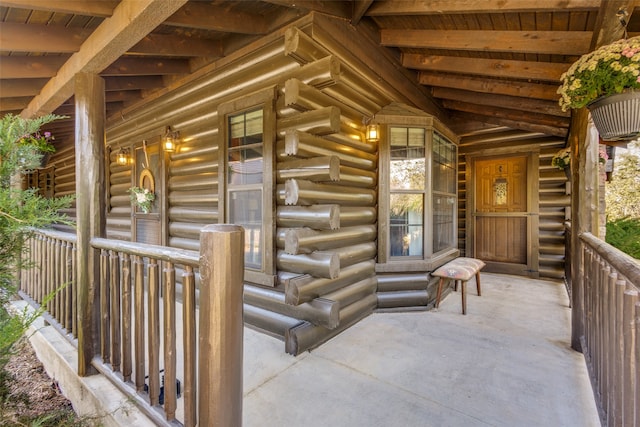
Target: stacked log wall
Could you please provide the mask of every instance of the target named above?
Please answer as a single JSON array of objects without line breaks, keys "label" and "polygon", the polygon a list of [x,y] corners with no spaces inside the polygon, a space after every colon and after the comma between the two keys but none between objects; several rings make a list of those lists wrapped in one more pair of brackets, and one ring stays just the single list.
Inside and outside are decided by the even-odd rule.
[{"label": "stacked log wall", "polygon": [[[277,261],[280,280],[278,286],[267,290],[249,284],[245,308],[247,322],[256,328],[284,339],[294,327],[304,336],[305,347],[287,345],[287,351],[296,354],[318,344],[371,312],[375,307],[376,204],[377,166],[376,146],[363,142],[363,116],[370,117],[377,112],[357,104],[362,95],[361,89],[347,84],[337,85],[344,71],[343,61],[329,54],[307,61],[299,61],[286,50],[284,33],[263,39],[260,47],[241,52],[193,80],[169,89],[141,107],[126,109],[121,116],[109,123],[107,138],[110,149],[108,237],[131,239],[131,206],[127,189],[132,185],[131,166],[117,166],[114,155],[120,148],[139,144],[143,140],[158,141],[166,125],[181,132],[179,152],[169,155],[167,166],[168,246],[186,249],[199,249],[199,230],[206,224],[220,221],[218,201],[218,163],[219,135],[217,111],[220,105],[270,87],[277,88],[276,159],[277,211]],[[304,289],[326,280],[332,283],[320,287],[314,297],[294,304],[290,294],[299,282],[285,278],[307,278]],[[326,93],[328,87],[335,93],[360,93],[355,101],[345,94],[340,100]],[[330,317],[319,316],[311,307],[325,307],[331,305]],[[392,101],[373,91],[370,95],[383,104]],[[292,97],[295,87],[300,93]]]},{"label": "stacked log wall", "polygon": [[[384,103],[391,101],[371,88],[364,92],[342,80],[345,75],[356,74],[341,62],[340,78],[334,85],[313,86],[294,78],[283,82],[277,104],[278,138],[276,149],[277,202],[276,223],[277,266],[281,278],[280,285],[284,290],[283,301],[287,306],[300,308],[326,301],[334,306],[333,318],[321,321],[308,319],[285,332],[285,348],[288,353],[297,354],[316,346],[371,313],[377,307],[375,267],[377,228],[376,224],[377,146],[364,141],[363,116],[370,117],[377,111],[378,104],[362,102],[363,94]],[[291,29],[285,36],[286,54],[305,65],[324,60],[329,52],[299,29]]]}]

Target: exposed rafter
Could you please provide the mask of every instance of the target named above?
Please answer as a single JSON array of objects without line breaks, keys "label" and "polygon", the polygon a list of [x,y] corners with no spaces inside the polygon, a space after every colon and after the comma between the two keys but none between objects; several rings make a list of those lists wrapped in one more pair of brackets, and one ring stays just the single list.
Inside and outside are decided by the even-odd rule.
[{"label": "exposed rafter", "polygon": [[472,1],[464,0],[404,0],[399,2],[395,0],[375,1],[367,13],[372,16],[397,15],[418,15],[462,13],[501,13],[524,12],[550,12],[558,10],[582,10],[597,9],[600,5],[600,0],[476,0]]},{"label": "exposed rafter", "polygon": [[69,59],[59,70],[55,78],[52,78],[39,95],[32,100],[28,107],[22,113],[23,118],[51,112],[73,94],[73,83],[76,74],[81,72],[90,73],[99,73],[165,20],[184,4],[187,0],[177,0],[169,2],[158,0],[138,0],[122,2],[116,8],[112,16],[104,21],[92,34],[82,48]]},{"label": "exposed rafter", "polygon": [[469,74],[475,75],[527,80],[537,80],[551,82],[557,82],[562,74],[569,66],[561,63],[547,63],[528,61],[504,60],[442,56],[438,55],[402,54],[402,66],[419,70]]},{"label": "exposed rafter", "polygon": [[473,51],[492,52],[511,52],[541,54],[578,55],[588,52],[592,33],[573,31],[492,31],[470,30],[388,30],[382,29],[381,34],[381,44],[387,46]]}]

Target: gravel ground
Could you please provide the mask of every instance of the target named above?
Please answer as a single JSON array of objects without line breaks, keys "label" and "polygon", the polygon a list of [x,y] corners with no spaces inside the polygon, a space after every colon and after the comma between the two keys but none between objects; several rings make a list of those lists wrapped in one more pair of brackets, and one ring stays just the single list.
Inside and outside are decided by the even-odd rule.
[{"label": "gravel ground", "polygon": [[3,406],[0,416],[0,426],[14,426],[33,425],[34,420],[45,421],[41,426],[73,426],[84,425],[77,418],[70,402],[62,394],[56,382],[47,375],[41,363],[36,356],[28,340],[24,339],[16,345],[16,351],[6,366],[6,370],[14,376],[15,380],[11,382],[9,402]]}]

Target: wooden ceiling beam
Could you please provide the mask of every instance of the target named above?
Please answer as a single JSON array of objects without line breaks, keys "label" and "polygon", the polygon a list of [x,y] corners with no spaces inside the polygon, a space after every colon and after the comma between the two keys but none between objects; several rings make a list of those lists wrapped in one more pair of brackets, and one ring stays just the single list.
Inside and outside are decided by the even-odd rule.
[{"label": "wooden ceiling beam", "polygon": [[401,1],[393,0],[375,1],[367,12],[367,16],[414,15],[434,15],[468,13],[497,13],[542,12],[553,12],[562,9],[563,11],[594,10],[599,8],[601,0],[470,0],[405,0]]},{"label": "wooden ceiling beam", "polygon": [[365,14],[373,2],[373,0],[353,0],[353,10],[351,20],[351,25],[357,25]]},{"label": "wooden ceiling beam", "polygon": [[353,15],[351,8],[350,2],[340,1],[303,0],[262,0],[268,3],[291,8],[304,9],[310,11],[315,11],[347,19],[351,19]]},{"label": "wooden ceiling beam", "polygon": [[94,31],[89,37],[78,52],[74,54],[58,71],[55,77],[47,83],[40,94],[34,98],[21,115],[26,118],[49,113],[61,104],[73,94],[75,77],[79,73],[98,73],[111,64],[129,49],[173,14],[184,4],[187,0],[175,0],[171,1],[157,0],[137,0],[133,1],[120,2],[110,18],[105,19]]},{"label": "wooden ceiling beam", "polygon": [[223,46],[221,41],[171,35],[157,34],[150,33],[126,53],[144,55],[186,57],[221,57],[223,54]]},{"label": "wooden ceiling beam", "polygon": [[120,75],[116,76],[105,76],[105,91],[107,92],[111,91],[144,90],[151,90],[163,86],[163,78],[161,75],[147,76],[127,76]]},{"label": "wooden ceiling beam", "polygon": [[91,34],[92,30],[84,28],[73,28],[56,25],[43,25],[2,22],[0,25],[0,51],[11,52],[72,53],[77,52],[84,41]]},{"label": "wooden ceiling beam", "polygon": [[559,98],[557,91],[559,84],[532,83],[514,80],[510,81],[478,77],[443,74],[423,71],[419,73],[419,80],[421,84],[436,87],[444,87],[461,89],[474,92],[530,98],[557,102]]},{"label": "wooden ceiling beam", "polygon": [[119,1],[115,0],[84,0],[82,1],[74,0],[2,0],[2,7],[9,7],[21,9],[45,11],[52,12],[73,14],[86,16],[103,17],[108,17],[112,16],[113,12]]},{"label": "wooden ceiling beam", "polygon": [[514,121],[522,121],[557,128],[563,128],[565,129],[569,127],[570,119],[533,112],[528,112],[504,108],[481,105],[451,100],[443,100],[442,103],[444,107],[451,110],[462,111],[474,114],[481,116],[499,118]]},{"label": "wooden ceiling beam", "polygon": [[3,95],[0,99],[0,111],[22,110],[27,106],[32,98],[27,96],[28,97],[5,97],[3,93]]},{"label": "wooden ceiling beam", "polygon": [[490,94],[483,94],[459,89],[432,87],[432,95],[436,98],[457,101],[480,105],[490,106],[494,106],[498,105],[504,108],[525,111],[541,113],[549,115],[568,118],[571,112],[563,112],[557,102],[502,95]]},{"label": "wooden ceiling beam", "polygon": [[458,73],[515,79],[558,82],[561,74],[567,70],[571,64],[525,61],[459,57],[413,54],[403,53],[402,58],[402,66],[412,69],[460,74]]},{"label": "wooden ceiling beam", "polygon": [[[503,126],[515,129],[519,129],[530,132],[543,133],[547,135],[551,135],[565,138],[568,132],[566,128],[539,124],[525,121],[492,116],[486,116],[481,119],[486,123],[498,126]],[[454,112],[452,115],[452,122],[478,121],[481,117],[475,114],[460,112]]]},{"label": "wooden ceiling beam", "polygon": [[592,33],[584,31],[494,31],[472,30],[422,30],[400,29],[381,29],[381,44],[385,46],[453,50],[492,52],[510,52],[540,54],[575,55],[580,55],[588,52]]},{"label": "wooden ceiling beam", "polygon": [[3,56],[0,62],[0,79],[27,79],[50,78],[56,75],[59,69],[67,60],[69,56]]},{"label": "wooden ceiling beam", "polygon": [[122,57],[110,65],[100,72],[100,76],[135,76],[158,75],[187,74],[191,71],[188,60],[184,59],[169,59],[149,58],[127,57]]},{"label": "wooden ceiling beam", "polygon": [[20,78],[14,79],[3,79],[0,82],[0,93],[1,97],[12,97],[33,96],[37,95],[48,80],[47,78],[33,79]]},{"label": "wooden ceiling beam", "polygon": [[268,33],[270,21],[267,16],[229,10],[225,7],[213,5],[208,2],[188,2],[171,16],[167,18],[164,24],[173,26],[193,28],[223,32],[260,35]]}]

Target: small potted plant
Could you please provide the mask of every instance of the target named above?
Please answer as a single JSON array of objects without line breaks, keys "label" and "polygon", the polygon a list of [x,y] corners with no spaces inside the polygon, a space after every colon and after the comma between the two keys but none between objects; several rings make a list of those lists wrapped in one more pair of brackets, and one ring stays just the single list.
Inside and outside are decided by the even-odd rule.
[{"label": "small potted plant", "polygon": [[627,39],[623,39],[602,47],[582,56],[561,77],[561,85],[557,91],[560,96],[559,104],[563,111],[585,107],[589,108],[595,125],[604,141],[621,141],[635,139],[640,133],[640,36]]},{"label": "small potted plant", "polygon": [[[552,158],[551,164],[559,169],[564,170],[566,175],[569,180],[570,176],[570,172],[571,154],[570,147],[566,147],[558,151]],[[598,157],[599,164],[603,165],[606,164],[608,157],[606,150],[603,146],[600,146],[598,152],[599,159]]]},{"label": "small potted plant", "polygon": [[52,154],[56,151],[51,141],[55,139],[50,132],[39,133],[39,131],[33,134],[27,134],[21,137],[19,143],[32,147],[36,152],[36,153],[41,155],[38,166],[41,168],[45,167]]},{"label": "small potted plant", "polygon": [[130,199],[142,212],[146,213],[150,213],[151,209],[151,205],[155,198],[155,194],[149,190],[145,188],[137,187],[131,187],[128,191],[130,194]]}]

